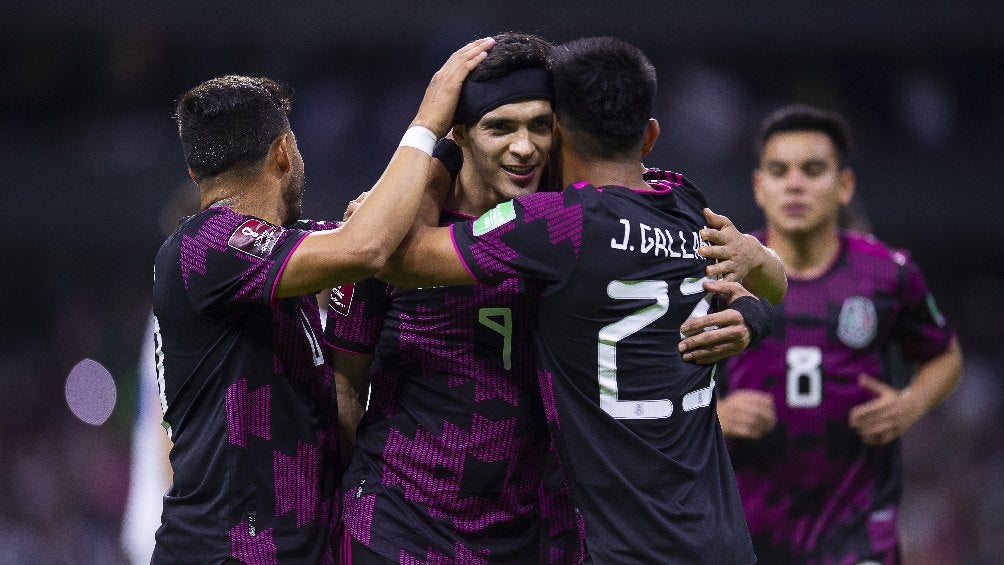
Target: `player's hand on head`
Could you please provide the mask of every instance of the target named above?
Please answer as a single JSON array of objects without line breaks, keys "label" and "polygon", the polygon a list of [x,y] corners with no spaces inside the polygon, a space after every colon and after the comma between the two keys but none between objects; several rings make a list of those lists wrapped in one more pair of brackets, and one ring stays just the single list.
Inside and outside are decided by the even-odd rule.
[{"label": "player's hand on head", "polygon": [[899,437],[919,418],[921,413],[918,406],[912,401],[907,390],[901,390],[867,374],[860,374],[858,381],[859,385],[874,394],[875,398],[852,408],[849,414],[848,424],[861,436],[864,443],[868,445],[880,445],[888,443]]},{"label": "player's hand on head", "polygon": [[708,244],[699,248],[699,253],[705,258],[718,260],[707,267],[706,272],[709,277],[720,278],[730,281],[741,281],[753,270],[759,267],[762,261],[762,246],[755,237],[744,234],[737,229],[729,218],[706,208],[703,211],[708,226],[700,231],[701,238]]},{"label": "player's hand on head", "polygon": [[776,424],[776,413],[772,396],[767,392],[751,389],[737,389],[718,401],[717,412],[725,436],[754,440],[759,439],[772,430]]},{"label": "player's hand on head", "polygon": [[441,137],[449,130],[463,83],[470,71],[487,56],[487,52],[495,42],[494,38],[489,37],[470,42],[453,53],[444,64],[433,76],[427,88],[418,112],[412,124],[425,127],[432,131],[437,137]]},{"label": "player's hand on head", "polygon": [[365,191],[349,202],[343,215],[343,221],[347,222],[354,213],[363,203],[371,191]]}]

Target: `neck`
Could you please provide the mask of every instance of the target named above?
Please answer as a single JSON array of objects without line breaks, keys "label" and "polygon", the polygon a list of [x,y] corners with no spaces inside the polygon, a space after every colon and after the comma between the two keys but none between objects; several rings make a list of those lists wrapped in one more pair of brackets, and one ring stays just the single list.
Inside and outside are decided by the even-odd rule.
[{"label": "neck", "polygon": [[768,226],[767,233],[767,245],[776,251],[782,260],[787,276],[798,279],[809,279],[814,278],[822,274],[832,265],[840,251],[840,241],[836,227],[832,226],[813,232],[802,234],[785,234],[772,227]]},{"label": "neck", "polygon": [[444,202],[444,208],[470,216],[477,217],[491,209],[502,201],[501,196],[493,190],[489,190],[478,182],[473,171],[473,167],[462,167]]},{"label": "neck", "polygon": [[276,225],[281,225],[284,220],[284,214],[280,209],[282,201],[276,188],[271,187],[260,179],[248,179],[237,175],[229,174],[225,172],[208,179],[204,179],[199,183],[200,191],[200,209],[205,209],[214,204],[222,202],[235,211],[244,215],[256,217]]},{"label": "neck", "polygon": [[565,144],[561,149],[562,165],[562,185],[567,186],[576,182],[587,181],[594,186],[616,185],[638,190],[651,190],[643,177],[643,169],[638,158],[598,159],[580,155]]}]

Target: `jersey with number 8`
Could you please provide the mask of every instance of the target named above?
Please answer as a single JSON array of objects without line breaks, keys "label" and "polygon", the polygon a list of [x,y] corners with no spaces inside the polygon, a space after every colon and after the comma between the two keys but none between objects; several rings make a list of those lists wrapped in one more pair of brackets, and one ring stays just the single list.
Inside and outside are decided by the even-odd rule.
[{"label": "jersey with number 8", "polygon": [[892,345],[898,343],[907,359],[918,363],[946,350],[953,334],[936,309],[918,267],[902,252],[889,248],[872,237],[844,231],[840,237],[841,250],[833,266],[812,280],[790,278],[788,291],[782,303],[774,308],[774,333],[755,348],[728,360],[728,390],[744,388],[766,391],[772,395],[777,417],[775,429],[759,441],[730,441],[730,447],[750,528],[761,560],[767,563],[851,563],[895,552],[896,517],[900,487],[897,444],[868,447],[848,424],[850,409],[875,397],[857,382],[862,373],[893,383],[886,359]]}]

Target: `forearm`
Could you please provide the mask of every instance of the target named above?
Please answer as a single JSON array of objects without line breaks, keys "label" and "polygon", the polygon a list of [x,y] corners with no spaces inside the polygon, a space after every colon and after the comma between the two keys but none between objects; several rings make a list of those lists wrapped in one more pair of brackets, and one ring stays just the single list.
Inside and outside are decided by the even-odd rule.
[{"label": "forearm", "polygon": [[473,281],[462,266],[454,248],[449,228],[438,227],[440,210],[452,183],[449,173],[438,161],[433,161],[430,179],[417,215],[409,233],[377,274],[377,278],[399,288],[410,288],[434,285],[452,285],[469,284]]},{"label": "forearm", "polygon": [[283,272],[276,290],[276,297],[293,296],[360,280],[375,275],[403,238],[414,220],[431,163],[431,157],[423,151],[410,147],[399,147],[381,177],[374,186],[368,197],[347,222],[337,229],[310,234],[300,243]]},{"label": "forearm", "polygon": [[371,356],[332,350],[334,370],[334,394],[338,410],[339,428],[339,442],[342,452],[343,460],[347,465],[356,444],[356,431],[365,411],[369,388],[369,368],[371,364]]},{"label": "forearm", "polygon": [[[766,299],[773,304],[779,304],[786,293],[788,285],[783,263],[777,253],[758,242],[762,251],[762,257],[758,266],[752,269],[741,281],[744,287],[756,296]],[[743,237],[754,237],[747,235]]]},{"label": "forearm", "polygon": [[917,417],[922,416],[940,404],[957,386],[961,378],[962,362],[962,356],[958,341],[954,339],[948,349],[943,353],[919,366],[910,384],[904,391],[904,395],[911,399]]},{"label": "forearm", "polygon": [[421,204],[426,197],[425,189],[431,170],[432,158],[422,151],[411,147],[399,147],[382,175],[370,191],[365,201],[341,228],[348,245],[368,250],[374,257],[376,268],[380,267],[394,251],[412,227]]}]

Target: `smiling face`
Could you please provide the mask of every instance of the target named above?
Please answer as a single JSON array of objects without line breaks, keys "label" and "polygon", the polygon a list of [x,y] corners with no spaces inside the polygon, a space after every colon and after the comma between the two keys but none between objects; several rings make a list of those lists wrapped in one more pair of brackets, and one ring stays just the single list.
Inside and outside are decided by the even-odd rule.
[{"label": "smiling face", "polygon": [[854,176],[849,168],[841,168],[832,142],[826,134],[818,131],[807,130],[776,133],[769,138],[764,145],[759,167],[754,171],[753,185],[756,202],[763,211],[770,230],[780,236],[795,238],[809,236],[836,229],[840,209],[850,201],[854,191]]},{"label": "smiling face", "polygon": [[550,102],[546,100],[527,100],[503,105],[487,113],[476,123],[468,127],[455,128],[455,137],[464,154],[464,162],[461,174],[462,178],[470,179],[469,184],[479,186],[497,203],[536,191],[551,147],[553,114]]}]

